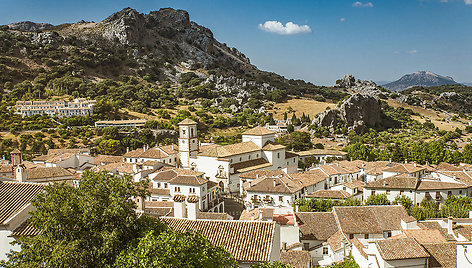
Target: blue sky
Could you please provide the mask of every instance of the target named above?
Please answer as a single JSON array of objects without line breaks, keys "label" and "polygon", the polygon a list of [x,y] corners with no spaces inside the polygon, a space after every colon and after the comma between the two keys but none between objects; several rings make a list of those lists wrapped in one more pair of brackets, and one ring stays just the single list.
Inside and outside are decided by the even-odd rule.
[{"label": "blue sky", "polygon": [[[214,0],[165,1],[83,0],[79,1],[67,0],[58,1],[48,0],[0,0],[0,24],[27,20],[57,24],[82,20],[91,21],[99,21],[111,14],[128,6],[145,13],[164,7],[169,7],[188,10],[191,20],[211,29],[218,40],[236,48],[248,56],[253,64],[264,70],[275,72],[290,78],[307,80],[316,84],[331,85],[344,74],[352,74],[361,79],[380,81],[389,81],[396,80],[404,74],[420,70],[428,70],[439,74],[452,76],[457,82],[472,82],[472,0],[379,0],[361,1],[327,0],[296,1]],[[293,23],[289,29],[284,28],[287,22]]]}]

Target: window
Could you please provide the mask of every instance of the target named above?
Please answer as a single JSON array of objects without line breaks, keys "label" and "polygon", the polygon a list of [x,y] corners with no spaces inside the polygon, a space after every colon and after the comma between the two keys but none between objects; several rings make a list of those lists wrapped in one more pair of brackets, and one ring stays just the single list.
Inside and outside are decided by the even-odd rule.
[{"label": "window", "polygon": [[384,231],[384,238],[388,238],[392,237],[392,232],[390,231]]},{"label": "window", "polygon": [[283,196],[279,196],[279,202],[283,202]]},{"label": "window", "polygon": [[248,159],[251,159],[251,155],[250,156],[249,154]]},{"label": "window", "polygon": [[189,192],[191,193],[195,193],[195,188],[190,188]]},{"label": "window", "polygon": [[404,191],[402,190],[401,189],[399,194],[402,195],[403,195]]},{"label": "window", "polygon": [[328,255],[328,247],[323,247],[323,255]]},{"label": "window", "polygon": [[346,187],[343,187],[343,190],[346,191]]},{"label": "window", "polygon": [[186,130],[184,128],[182,131],[182,135],[185,135],[186,134]]},{"label": "window", "polygon": [[459,192],[460,196],[462,194],[462,190],[460,190]]},{"label": "window", "polygon": [[195,143],[195,140],[192,140],[192,143]]},{"label": "window", "polygon": [[240,163],[242,161],[242,157],[240,157],[239,159]]},{"label": "window", "polygon": [[180,187],[175,187],[174,191],[180,193]]},{"label": "window", "polygon": [[168,188],[168,184],[166,183],[164,183],[164,188]]},{"label": "window", "polygon": [[193,128],[189,129],[191,130],[191,135],[193,138],[194,133],[194,129]]},{"label": "window", "polygon": [[390,195],[390,190],[386,190],[386,195]]},{"label": "window", "polygon": [[157,188],[160,188],[161,186],[160,182],[157,183]]},{"label": "window", "polygon": [[452,195],[452,191],[448,191],[447,195],[450,196]]},{"label": "window", "polygon": [[436,194],[436,199],[440,199],[441,197],[441,195],[439,191],[437,191]]},{"label": "window", "polygon": [[364,239],[369,239],[369,234],[365,234],[364,237]]},{"label": "window", "polygon": [[256,154],[256,158],[260,157],[259,156],[259,154]]},{"label": "window", "polygon": [[425,192],[425,198],[429,200],[430,198],[431,200],[431,197],[429,193],[430,192]]},{"label": "window", "polygon": [[280,158],[280,153],[277,153],[277,158]]},{"label": "window", "polygon": [[371,193],[371,195],[375,195],[375,190],[372,190]]},{"label": "window", "polygon": [[354,238],[354,234],[349,234],[349,239],[353,239]]}]

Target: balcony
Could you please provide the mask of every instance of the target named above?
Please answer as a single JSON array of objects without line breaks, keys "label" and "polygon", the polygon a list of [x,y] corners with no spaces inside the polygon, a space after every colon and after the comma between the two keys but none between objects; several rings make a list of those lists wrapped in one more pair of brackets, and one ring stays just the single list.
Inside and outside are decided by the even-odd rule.
[{"label": "balcony", "polygon": [[223,202],[224,202],[224,198],[220,197],[218,197],[213,200],[209,202],[209,209],[213,208],[213,207],[217,206]]}]

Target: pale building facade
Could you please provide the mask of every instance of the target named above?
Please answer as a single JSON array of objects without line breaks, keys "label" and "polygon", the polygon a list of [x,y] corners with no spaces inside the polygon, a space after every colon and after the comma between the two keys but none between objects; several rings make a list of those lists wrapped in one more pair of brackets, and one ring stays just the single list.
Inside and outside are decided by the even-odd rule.
[{"label": "pale building facade", "polygon": [[55,116],[60,118],[64,117],[79,116],[87,116],[93,114],[93,107],[97,101],[93,100],[89,100],[82,98],[78,98],[70,102],[62,100],[60,101],[17,101],[14,109],[15,113],[24,116],[43,115],[47,115],[52,117]]}]

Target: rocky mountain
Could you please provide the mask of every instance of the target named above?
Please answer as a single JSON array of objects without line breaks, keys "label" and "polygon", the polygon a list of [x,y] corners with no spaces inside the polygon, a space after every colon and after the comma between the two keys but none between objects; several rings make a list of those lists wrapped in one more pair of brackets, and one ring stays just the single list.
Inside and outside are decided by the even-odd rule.
[{"label": "rocky mountain", "polygon": [[53,27],[53,25],[48,23],[37,23],[29,21],[22,21],[24,22],[19,22],[13,23],[8,25],[10,29],[18,30],[23,31],[35,31],[44,30]]},{"label": "rocky mountain", "polygon": [[387,84],[383,85],[383,87],[391,91],[400,91],[411,87],[418,86],[428,87],[435,86],[448,85],[459,84],[454,81],[452,77],[447,76],[443,76],[427,71],[420,71],[405,75],[398,80]]},{"label": "rocky mountain", "polygon": [[[158,85],[165,81],[175,88],[179,86],[182,74],[193,72],[205,82],[211,84],[210,89],[226,95],[221,97],[246,96],[239,102],[245,102],[248,96],[280,101],[288,95],[309,95],[336,101],[346,96],[344,90],[319,86],[300,80],[292,80],[271,72],[261,71],[241,52],[215,39],[211,30],[191,21],[187,11],[164,8],[144,15],[131,8],[126,8],[99,22],[80,21],[76,23],[53,26],[34,23],[13,23],[5,30],[0,45],[0,56],[8,59],[4,75],[0,71],[0,85],[6,82],[19,83],[25,80],[33,80],[41,72],[52,72],[79,78],[89,82],[95,82],[107,79],[117,80],[122,76],[133,76]],[[29,44],[20,48],[11,44]],[[42,84],[48,89],[49,80]]]},{"label": "rocky mountain", "polygon": [[381,122],[381,115],[382,113],[380,101],[376,96],[368,94],[355,93],[335,108],[325,111],[319,114],[313,119],[312,124],[326,128],[331,132],[335,132],[338,127],[347,127],[348,130],[354,130],[359,133],[367,131],[369,127],[374,127]]}]

